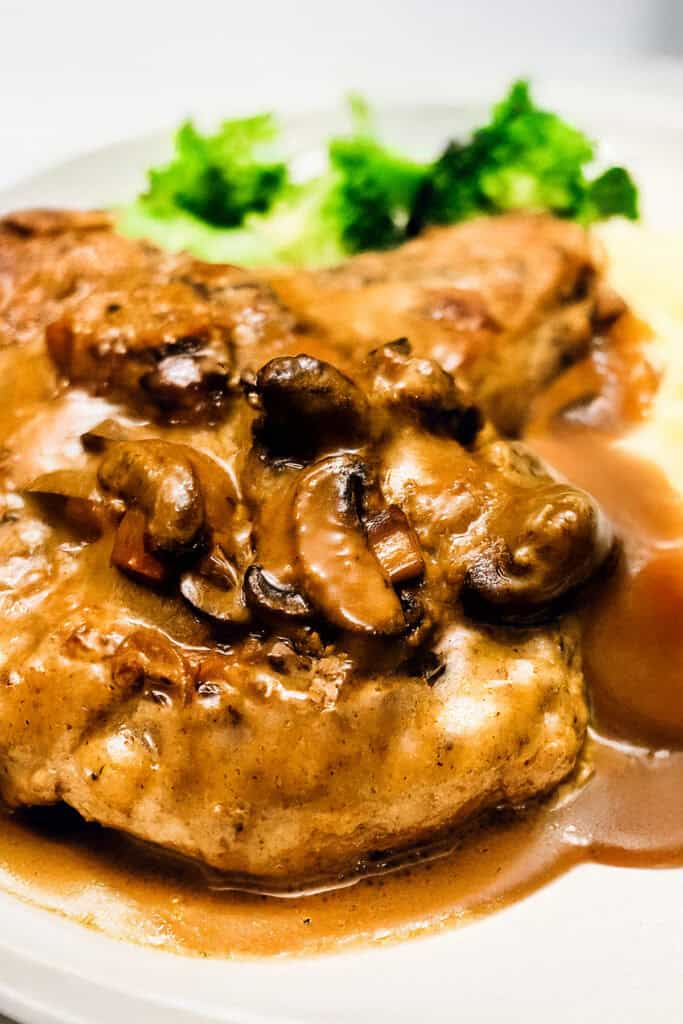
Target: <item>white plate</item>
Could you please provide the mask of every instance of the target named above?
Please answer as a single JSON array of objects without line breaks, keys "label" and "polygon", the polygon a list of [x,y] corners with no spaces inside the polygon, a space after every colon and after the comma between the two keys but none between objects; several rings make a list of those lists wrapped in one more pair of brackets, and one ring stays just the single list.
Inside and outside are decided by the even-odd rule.
[{"label": "white plate", "polygon": [[[683,871],[642,871],[582,866],[524,901],[468,927],[402,944],[387,943],[379,934],[374,947],[315,959],[203,961],[130,946],[0,894],[0,1009],[28,1024],[119,1024],[123,1020],[145,1024],[218,1021],[236,1024],[339,1024],[373,1019],[377,1023],[516,1021],[595,1024],[642,1022],[667,1024],[680,1019],[683,1006],[683,929]],[[624,81],[539,88],[543,99],[565,111],[604,142],[605,155],[634,167],[643,187],[648,220],[667,228],[683,228],[683,189],[679,186],[683,152],[683,76],[668,76],[665,92],[640,86],[634,93]],[[167,135],[124,142],[74,159],[0,194],[0,210],[30,205],[99,205],[126,199],[141,185],[144,168],[168,151]],[[483,107],[444,102],[426,107],[405,104],[385,108],[381,119],[389,136],[398,142],[426,149],[482,114]],[[336,115],[291,118],[289,128],[296,148],[307,149],[329,132]]]}]

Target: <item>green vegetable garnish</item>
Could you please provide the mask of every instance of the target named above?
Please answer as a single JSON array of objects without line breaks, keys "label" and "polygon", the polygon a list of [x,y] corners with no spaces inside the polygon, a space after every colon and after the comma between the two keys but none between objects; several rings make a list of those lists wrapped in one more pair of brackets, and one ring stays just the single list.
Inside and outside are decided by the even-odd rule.
[{"label": "green vegetable garnish", "polygon": [[215,135],[202,135],[190,121],[183,124],[176,135],[174,159],[166,166],[149,171],[149,189],[120,213],[119,230],[134,237],[146,237],[171,250],[186,249],[207,260],[252,265],[326,265],[358,251],[393,247],[431,224],[451,224],[475,215],[517,210],[547,211],[587,224],[616,215],[638,218],[638,192],[626,169],[613,166],[591,180],[585,170],[595,157],[595,146],[586,136],[553,113],[536,108],[525,81],[517,81],[492,113],[490,123],[474,132],[468,142],[451,141],[435,161],[422,164],[380,143],[367,105],[361,97],[351,98],[352,130],[348,136],[330,139],[327,148],[327,167],[320,176],[302,183],[292,182],[286,162],[272,155],[278,128],[271,114],[225,122]]},{"label": "green vegetable garnish", "polygon": [[330,210],[346,252],[390,248],[404,240],[406,227],[417,195],[427,178],[428,166],[420,164],[383,146],[377,139],[370,111],[364,100],[354,95],[350,100],[354,131],[350,137],[331,139],[328,148],[328,156],[333,178],[330,200]]},{"label": "green vegetable garnish", "polygon": [[416,201],[410,228],[414,232],[431,223],[447,224],[477,213],[493,213],[514,210],[539,210],[588,223],[615,215],[637,219],[637,189],[624,168],[611,168],[591,183],[583,169],[595,156],[594,145],[586,136],[554,114],[534,106],[527,82],[517,81],[506,98],[494,108],[491,122],[475,132],[468,144],[451,143],[436,162]]},{"label": "green vegetable garnish", "polygon": [[264,114],[249,118],[225,121],[214,135],[201,135],[191,121],[184,122],[176,133],[174,158],[167,166],[149,170],[149,190],[141,197],[149,212],[162,219],[173,216],[179,211],[185,211],[214,226],[238,227],[250,212],[268,210],[287,181],[288,171],[284,161],[265,161],[266,147],[278,137],[278,127],[272,115]]}]

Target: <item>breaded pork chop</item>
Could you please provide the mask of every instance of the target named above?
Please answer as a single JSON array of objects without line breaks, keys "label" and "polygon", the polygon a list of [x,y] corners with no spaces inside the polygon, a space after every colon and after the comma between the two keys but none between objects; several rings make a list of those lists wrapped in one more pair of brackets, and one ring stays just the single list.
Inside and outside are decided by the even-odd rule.
[{"label": "breaded pork chop", "polygon": [[512,214],[472,220],[456,227],[436,228],[390,252],[361,254],[332,269],[281,274],[273,280],[280,295],[297,315],[306,317],[335,336],[365,347],[382,338],[407,336],[417,354],[431,357],[473,390],[477,400],[503,433],[519,433],[533,396],[556,375],[585,352],[595,332],[617,309],[602,280],[601,257],[588,233],[576,224],[543,215]]},{"label": "breaded pork chop", "polygon": [[[586,718],[577,629],[569,606],[610,555],[612,534],[591,497],[558,481],[521,444],[501,440],[451,374],[404,339],[359,351],[293,314],[276,293],[236,268],[205,267],[186,257],[166,257],[131,242],[131,279],[124,265],[79,270],[77,293],[54,295],[46,254],[57,238],[66,262],[92,230],[112,242],[106,230],[54,215],[38,230],[24,214],[0,232],[7,297],[3,309],[7,345],[0,353],[3,430],[0,505],[0,794],[10,806],[67,802],[85,816],[204,862],[236,879],[267,888],[296,887],[356,870],[383,851],[425,843],[492,806],[515,804],[549,790],[572,770],[583,740]],[[231,368],[208,388],[204,372],[217,347]],[[42,262],[29,288],[28,263]]]},{"label": "breaded pork chop", "polygon": [[270,274],[204,264],[187,256],[163,254],[150,245],[117,237],[108,214],[28,210],[0,220],[0,346],[31,338],[49,322],[48,342],[60,369],[71,381],[104,391],[136,390],[138,403],[150,389],[168,416],[188,415],[195,401],[200,415],[212,415],[231,375],[254,373],[267,357],[304,350],[350,370],[368,351],[393,338],[408,337],[416,354],[436,359],[478,402],[504,434],[519,433],[533,396],[564,368],[582,355],[595,335],[621,308],[603,281],[601,256],[589,235],[579,225],[542,215],[516,214],[474,220],[455,227],[435,229],[391,252],[362,254],[328,270]]}]

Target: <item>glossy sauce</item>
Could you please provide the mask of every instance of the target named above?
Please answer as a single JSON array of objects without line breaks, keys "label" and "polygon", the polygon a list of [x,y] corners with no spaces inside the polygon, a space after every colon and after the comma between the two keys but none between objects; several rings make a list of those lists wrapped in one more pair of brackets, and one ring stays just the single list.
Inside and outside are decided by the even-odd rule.
[{"label": "glossy sauce", "polygon": [[176,861],[61,809],[23,811],[4,821],[0,839],[0,882],[6,890],[123,938],[168,949],[211,956],[317,952],[360,941],[384,941],[448,927],[507,904],[582,861],[645,866],[683,865],[683,582],[683,502],[657,468],[619,449],[617,435],[646,412],[656,381],[639,355],[643,331],[624,324],[607,347],[566,374],[535,409],[529,436],[537,450],[563,474],[592,492],[602,503],[623,537],[623,550],[612,578],[584,603],[584,657],[595,722],[577,773],[548,801],[515,814],[504,812],[476,828],[446,855],[328,893],[284,900],[215,890],[200,868]]}]

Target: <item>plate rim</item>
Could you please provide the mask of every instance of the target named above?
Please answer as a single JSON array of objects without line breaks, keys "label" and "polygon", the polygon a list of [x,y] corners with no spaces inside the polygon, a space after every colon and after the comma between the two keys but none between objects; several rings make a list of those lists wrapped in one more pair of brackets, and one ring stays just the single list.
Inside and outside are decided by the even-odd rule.
[{"label": "plate rim", "polygon": [[[26,1024],[73,1024],[92,1020],[92,1003],[88,1003],[89,994],[84,995],[86,1002],[78,1007],[79,993],[69,995],[77,1002],[51,1005],[45,1003],[49,993],[56,1000],[72,984],[75,990],[93,983],[101,996],[113,1000],[139,998],[118,987],[118,979],[110,979],[109,988],[103,981],[108,963],[115,962],[118,967],[133,958],[151,964],[147,957],[160,958],[153,974],[158,983],[163,974],[160,965],[165,960],[171,973],[173,959],[179,974],[206,978],[216,973],[206,970],[206,962],[161,951],[146,949],[98,934],[94,935],[81,926],[0,892],[0,909],[6,921],[13,921],[15,931],[11,938],[5,933],[0,936],[0,949],[4,953],[0,969],[0,1007],[10,1013],[20,1013]],[[282,979],[282,968],[293,975],[327,974],[317,968],[321,960],[351,963],[349,970],[366,970],[362,965],[377,958],[400,966],[407,958],[424,965],[429,951],[438,945],[443,952],[434,953],[436,957],[463,956],[463,945],[501,950],[500,934],[518,926],[545,929],[556,914],[576,900],[580,903],[589,892],[597,902],[614,889],[614,882],[608,882],[598,866],[586,864],[510,907],[464,928],[412,939],[405,943],[340,952],[327,957],[254,960],[250,958],[208,961],[208,965],[219,965],[227,989],[240,972],[245,978],[258,965],[259,973]],[[174,1024],[178,1013],[177,1020],[222,1021],[231,1024],[302,1024],[321,1019],[307,1015],[286,1016],[215,1006],[217,1015],[207,1016],[208,1008],[198,1003],[193,1007],[187,1000],[188,990],[179,990],[166,1002],[160,989],[148,993],[153,1002],[139,1004],[149,1024],[156,1024],[156,1014],[170,1024]],[[47,176],[91,158],[100,158],[112,150],[149,140],[149,133],[137,137],[100,145],[70,158],[52,163],[49,167],[0,192],[0,208],[18,187],[29,190]],[[17,990],[5,973],[11,959],[23,963],[33,975],[39,974],[46,986],[46,993],[41,1000],[28,988]],[[79,950],[80,964],[70,968],[55,954],[73,946]],[[41,935],[40,950],[35,949],[36,928],[55,936],[52,951],[41,944],[46,934]],[[670,991],[678,1006],[683,1002],[683,979],[680,975]],[[683,99],[683,70],[678,68],[676,89],[672,91],[672,101]],[[671,110],[662,111],[662,98],[654,90],[644,102],[645,106],[657,97],[659,117],[671,117]],[[631,891],[656,891],[660,884],[653,882],[630,884]],[[683,949],[683,940],[679,935],[677,952],[675,942],[669,952],[672,962],[679,962]],[[455,106],[465,108],[486,103],[480,93],[478,102],[461,96]],[[683,899],[683,869],[672,869],[680,892]],[[452,107],[451,98],[440,97],[439,106]],[[469,1016],[470,1021],[498,1018],[483,1016]],[[414,956],[396,951],[414,948]],[[508,992],[508,1011],[515,1005]],[[310,118],[321,117],[320,113],[308,111]],[[330,1018],[336,1022],[353,1018],[349,1017]],[[554,1020],[562,1021],[562,1008]],[[668,873],[654,872],[658,879]],[[588,1022],[595,1019],[588,1014],[584,1019]],[[296,117],[298,112],[293,111],[287,116]],[[49,915],[49,928],[43,923]],[[83,973],[92,971],[90,980]],[[327,971],[328,976],[336,976],[334,971]],[[651,1022],[661,1018],[650,1015]],[[636,926],[637,915],[630,919]],[[195,972],[188,964],[198,966]],[[469,935],[478,936],[470,942]]]}]

